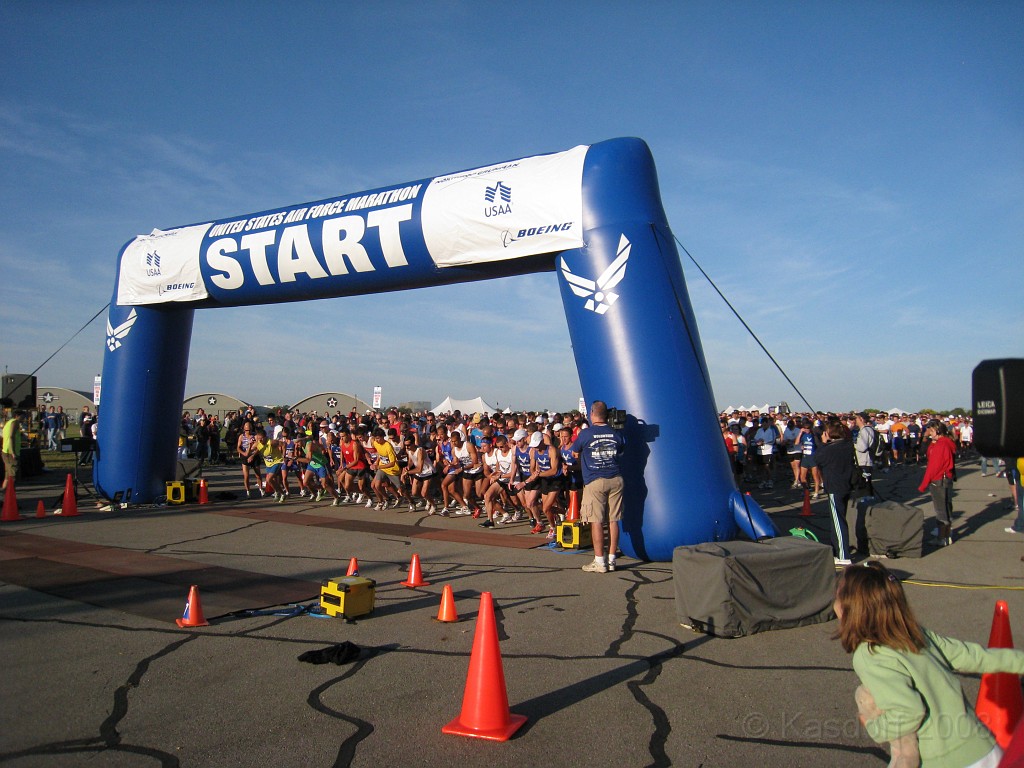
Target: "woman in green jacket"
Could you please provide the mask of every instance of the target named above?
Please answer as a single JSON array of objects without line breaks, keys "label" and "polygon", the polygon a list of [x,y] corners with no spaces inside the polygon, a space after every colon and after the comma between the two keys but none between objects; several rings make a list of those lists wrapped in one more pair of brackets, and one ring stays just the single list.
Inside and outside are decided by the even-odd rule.
[{"label": "woman in green jacket", "polygon": [[839,583],[834,607],[840,623],[837,635],[845,651],[853,654],[853,666],[863,686],[856,693],[861,719],[873,741],[892,743],[892,766],[931,768],[996,768],[1002,755],[991,732],[978,720],[954,672],[1024,674],[1024,652],[1008,649],[991,649],[936,634],[918,624],[899,581],[881,563],[870,561],[846,568]]}]

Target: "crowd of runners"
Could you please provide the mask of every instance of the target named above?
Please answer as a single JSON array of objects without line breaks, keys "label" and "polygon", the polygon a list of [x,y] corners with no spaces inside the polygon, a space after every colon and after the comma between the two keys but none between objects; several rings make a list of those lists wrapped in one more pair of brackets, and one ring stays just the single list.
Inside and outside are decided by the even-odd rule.
[{"label": "crowd of runners", "polygon": [[485,528],[529,521],[532,533],[555,537],[556,526],[568,510],[571,492],[583,488],[579,460],[569,448],[586,421],[578,414],[540,413],[494,414],[403,414],[393,410],[363,414],[271,413],[264,423],[253,413],[228,416],[226,440],[240,463],[245,495],[272,496],[278,504],[294,497],[320,502],[328,500],[334,505],[355,504],[379,510],[399,508],[444,516],[472,516]]},{"label": "crowd of runners", "polygon": [[[579,460],[569,448],[587,421],[581,413],[520,412],[515,414],[404,412],[396,410],[325,414],[277,411],[262,419],[252,410],[225,416],[223,451],[209,455],[240,462],[245,495],[271,496],[278,504],[296,498],[339,505],[359,505],[380,510],[397,508],[445,516],[473,516],[486,528],[527,521],[532,532],[554,538],[556,526],[571,504],[570,492],[583,488]],[[872,472],[888,472],[892,466],[923,462],[927,445],[925,433],[930,416],[918,414],[887,414],[761,413],[755,410],[720,414],[722,434],[739,485],[756,483],[761,490],[771,490],[778,481],[794,489],[808,488],[816,499],[827,493],[814,455],[822,446],[822,433],[829,422],[841,424],[856,444],[857,473],[870,488]],[[182,435],[199,433],[201,451],[208,433],[219,432],[220,425],[204,413],[183,414]],[[969,417],[949,417],[944,420],[960,452],[971,447],[973,430]]]}]

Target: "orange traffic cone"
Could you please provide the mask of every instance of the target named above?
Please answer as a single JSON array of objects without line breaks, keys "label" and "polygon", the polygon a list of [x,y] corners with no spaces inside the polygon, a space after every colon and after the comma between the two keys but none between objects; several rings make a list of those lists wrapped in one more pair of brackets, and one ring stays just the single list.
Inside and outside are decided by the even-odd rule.
[{"label": "orange traffic cone", "polygon": [[1014,732],[1014,736],[1005,752],[1002,760],[999,765],[1007,768],[1024,765],[1024,718],[1022,718]]},{"label": "orange traffic cone", "polygon": [[[1010,743],[1014,730],[1024,711],[1024,698],[1022,694],[1019,676],[1007,673],[987,673],[982,676],[976,707],[976,715],[992,732],[1001,748],[1005,750]],[[1013,643],[1008,614],[1008,604],[1004,601],[1000,600],[996,602],[988,648],[1013,648]]]},{"label": "orange traffic cone", "polygon": [[418,554],[413,554],[409,568],[409,578],[405,581],[401,582],[401,585],[411,588],[415,588],[429,585],[429,582],[423,581],[422,576],[420,562]]},{"label": "orange traffic cone", "polygon": [[198,586],[192,585],[190,589],[182,618],[176,620],[177,625],[182,628],[207,626],[210,624],[205,619],[202,609],[200,600]]},{"label": "orange traffic cone", "polygon": [[79,516],[77,504],[76,492],[72,475],[69,473],[66,478],[65,491],[62,506],[62,516],[66,517],[75,516]]},{"label": "orange traffic cone", "polygon": [[574,522],[579,520],[579,491],[575,490],[569,491],[569,506],[565,520],[569,522]]},{"label": "orange traffic cone", "polygon": [[808,517],[813,516],[811,505],[810,492],[808,488],[804,488],[804,494],[802,511],[798,516]]},{"label": "orange traffic cone", "polygon": [[442,733],[460,735],[506,742],[528,719],[524,716],[510,713],[499,645],[491,592],[483,592],[481,598],[480,605],[461,714],[442,728]]},{"label": "orange traffic cone", "polygon": [[443,590],[439,611],[436,620],[440,622],[455,622],[460,621],[456,612],[452,587],[450,584],[446,584]]},{"label": "orange traffic cone", "polygon": [[199,479],[198,502],[201,505],[209,504],[209,502],[207,483],[205,479]]},{"label": "orange traffic cone", "polygon": [[5,492],[2,510],[0,514],[0,521],[5,522],[17,521],[21,519],[19,512],[15,489],[15,482],[12,476],[8,481]]},{"label": "orange traffic cone", "polygon": [[346,576],[359,576],[358,561],[356,557],[351,557]]},{"label": "orange traffic cone", "polygon": [[37,518],[45,518],[45,506],[43,500],[39,499],[37,502],[36,515]]}]

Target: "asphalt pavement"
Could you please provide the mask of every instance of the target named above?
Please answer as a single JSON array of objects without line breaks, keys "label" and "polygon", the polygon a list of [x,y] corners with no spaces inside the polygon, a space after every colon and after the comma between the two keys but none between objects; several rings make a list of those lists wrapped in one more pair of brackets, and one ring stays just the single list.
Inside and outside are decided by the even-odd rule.
[{"label": "asphalt pavement", "polygon": [[[242,495],[238,467],[207,468],[210,503],[100,511],[82,483],[77,517],[56,516],[67,474],[54,472],[26,480],[16,487],[22,520],[0,524],[0,660],[4,664],[0,763],[15,766],[374,766],[759,766],[884,766],[888,759],[857,724],[851,661],[834,639],[835,621],[727,640],[693,633],[676,616],[672,565],[623,559],[613,574],[582,573],[592,553],[554,549],[522,524],[484,531],[475,520],[293,500],[281,505]],[[940,633],[987,643],[995,600],[1006,600],[1017,639],[1024,643],[1024,537],[1007,534],[1009,485],[995,476],[981,477],[975,460],[962,465],[955,493],[954,546],[928,550],[923,558],[890,560],[922,622]],[[528,719],[505,743],[442,734],[441,728],[462,711],[482,592],[491,592],[509,710]],[[354,556],[361,575],[376,582],[374,612],[352,620],[313,615],[322,579],[343,576]],[[827,536],[827,504],[816,500],[811,518],[800,517],[803,495],[778,481],[773,491],[751,490],[783,532],[801,523]],[[930,519],[930,501],[916,491],[922,467],[897,467],[876,482],[880,495],[922,506]],[[301,663],[300,654],[346,642],[359,646],[359,656],[343,665]],[[197,584],[208,627],[178,628],[191,584]],[[436,621],[444,585],[452,586],[459,622]],[[413,554],[419,556],[425,587],[405,587]],[[499,696],[491,675],[482,698],[492,708]],[[962,677],[968,697],[977,693],[978,678]]]}]

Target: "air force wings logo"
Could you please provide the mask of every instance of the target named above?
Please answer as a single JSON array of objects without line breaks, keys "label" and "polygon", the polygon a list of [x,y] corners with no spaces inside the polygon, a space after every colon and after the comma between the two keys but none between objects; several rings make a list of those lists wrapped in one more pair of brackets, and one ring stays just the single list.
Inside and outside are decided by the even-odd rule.
[{"label": "air force wings logo", "polygon": [[585,308],[602,315],[607,312],[619,297],[612,289],[623,279],[632,244],[622,235],[619,244],[616,258],[595,281],[581,277],[571,272],[563,257],[561,261],[561,271],[574,295],[587,299]]},{"label": "air force wings logo", "polygon": [[124,322],[115,328],[111,326],[109,316],[107,320],[106,329],[107,336],[106,343],[109,350],[114,351],[122,345],[122,341],[129,333],[137,318],[136,310],[133,308]]}]

